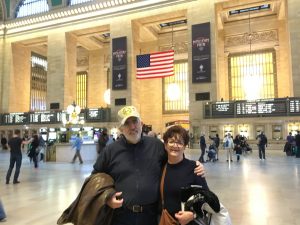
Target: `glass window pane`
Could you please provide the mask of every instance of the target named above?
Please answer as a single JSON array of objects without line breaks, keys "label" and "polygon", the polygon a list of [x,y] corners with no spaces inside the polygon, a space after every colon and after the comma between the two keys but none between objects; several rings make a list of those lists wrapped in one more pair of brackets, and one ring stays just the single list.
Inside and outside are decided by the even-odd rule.
[{"label": "glass window pane", "polygon": [[16,18],[18,18],[36,14],[45,12],[49,11],[49,8],[47,0],[25,0],[21,1],[16,9]]},{"label": "glass window pane", "polygon": [[87,106],[87,72],[85,71],[83,72],[78,72],[76,78],[76,104],[82,108],[86,108]]},{"label": "glass window pane", "polygon": [[230,100],[250,100],[268,98],[277,98],[277,87],[275,87],[276,73],[276,61],[273,61],[275,57],[275,52],[272,50],[267,50],[269,51],[243,54],[233,54],[229,56],[229,80]]},{"label": "glass window pane", "polygon": [[30,103],[30,110],[35,111],[41,111],[46,110],[46,106],[47,86],[47,59],[44,57],[34,53],[32,53],[31,60],[31,82]]},{"label": "glass window pane", "polygon": [[174,69],[175,75],[173,76],[167,77],[163,79],[164,93],[163,92],[164,106],[164,112],[167,113],[186,112],[188,111],[189,103],[188,80],[188,63],[186,62],[179,62],[174,64]]}]

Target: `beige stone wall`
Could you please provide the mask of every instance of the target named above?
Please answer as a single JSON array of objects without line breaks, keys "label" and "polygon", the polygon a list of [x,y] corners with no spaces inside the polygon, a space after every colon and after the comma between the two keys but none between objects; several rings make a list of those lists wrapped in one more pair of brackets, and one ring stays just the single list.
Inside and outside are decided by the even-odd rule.
[{"label": "beige stone wall", "polygon": [[294,92],[293,95],[299,97],[300,95],[300,47],[299,49],[300,43],[300,29],[299,31],[300,24],[299,3],[299,1],[295,0],[289,0],[287,1],[288,7],[287,6],[288,14],[288,21],[290,40],[289,45],[290,43],[291,53],[292,74],[293,76],[292,83]]},{"label": "beige stone wall", "polygon": [[[191,72],[190,73],[190,83],[189,81],[190,89],[190,105],[189,109],[190,121],[190,130],[195,136],[199,135],[199,132],[203,130],[202,124],[203,116],[203,101],[195,101],[195,94],[199,92],[210,92],[212,96],[211,98],[215,98],[215,93],[217,89],[216,80],[216,75],[215,42],[215,35],[214,31],[215,27],[215,18],[211,15],[214,15],[214,1],[197,1],[195,2],[191,2],[188,6],[187,16],[188,24],[188,40],[190,44],[192,38],[191,33],[191,29],[192,25],[210,22],[211,38],[211,74],[212,82],[210,83],[193,84],[191,77]],[[193,46],[189,45],[189,70],[192,71],[192,47]]]},{"label": "beige stone wall", "polygon": [[31,53],[29,49],[18,43],[14,43],[12,46],[12,70],[11,79],[9,83],[10,89],[6,96],[9,100],[9,111],[14,112],[22,112],[29,111],[30,103],[30,82],[31,60],[30,62]]}]

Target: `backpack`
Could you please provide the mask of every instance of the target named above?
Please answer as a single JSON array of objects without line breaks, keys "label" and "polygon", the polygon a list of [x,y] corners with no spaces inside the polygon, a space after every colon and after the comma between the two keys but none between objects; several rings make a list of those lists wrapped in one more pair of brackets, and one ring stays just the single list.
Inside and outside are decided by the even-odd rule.
[{"label": "backpack", "polygon": [[229,147],[229,140],[227,139],[225,143],[225,147]]}]

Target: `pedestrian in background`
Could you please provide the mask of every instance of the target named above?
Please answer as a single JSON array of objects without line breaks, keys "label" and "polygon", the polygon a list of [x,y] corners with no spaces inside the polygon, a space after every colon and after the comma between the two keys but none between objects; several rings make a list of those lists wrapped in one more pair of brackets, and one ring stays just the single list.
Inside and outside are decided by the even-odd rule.
[{"label": "pedestrian in background", "polygon": [[6,184],[9,184],[12,171],[15,165],[16,165],[13,181],[13,184],[21,183],[20,182],[18,179],[22,162],[22,157],[21,146],[24,142],[25,143],[20,137],[20,130],[16,129],[12,138],[9,140],[8,145],[10,149],[10,161],[9,168],[6,175]]},{"label": "pedestrian in background", "polygon": [[204,159],[205,152],[206,146],[205,134],[202,134],[200,138],[200,146],[201,154],[199,160],[202,164],[203,163],[205,162]]},{"label": "pedestrian in background", "polygon": [[107,128],[103,128],[99,136],[98,143],[98,154],[100,154],[106,146],[108,141],[109,141],[109,137],[107,132]]},{"label": "pedestrian in background", "polygon": [[261,131],[261,133],[256,137],[258,145],[259,152],[259,156],[260,160],[264,160],[266,159],[265,154],[265,150],[267,146],[268,142],[267,138],[263,131]]},{"label": "pedestrian in background", "polygon": [[230,162],[234,161],[232,159],[232,154],[234,146],[233,140],[230,133],[228,133],[225,137],[223,141],[223,144],[225,149],[227,153],[227,160],[225,161],[229,162],[230,160]]},{"label": "pedestrian in background", "polygon": [[79,134],[77,134],[74,143],[73,141],[72,149],[75,149],[75,153],[73,158],[72,163],[75,163],[76,158],[78,157],[79,159],[80,164],[84,163],[83,162],[80,151],[81,151],[82,141],[82,139],[81,139]]}]

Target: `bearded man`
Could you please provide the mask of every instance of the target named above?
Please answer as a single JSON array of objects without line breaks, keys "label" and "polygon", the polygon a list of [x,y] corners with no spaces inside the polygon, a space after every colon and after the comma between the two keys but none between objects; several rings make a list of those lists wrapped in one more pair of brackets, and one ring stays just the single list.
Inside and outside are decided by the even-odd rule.
[{"label": "bearded man", "polygon": [[[157,225],[159,212],[158,210],[159,200],[159,185],[163,166],[167,161],[167,155],[164,149],[164,145],[159,139],[142,135],[142,122],[139,114],[137,110],[134,106],[126,106],[117,113],[120,121],[120,130],[121,134],[119,139],[115,142],[105,147],[94,165],[94,169],[93,173],[98,173],[100,172],[109,174],[114,180],[116,193],[112,196],[108,196],[106,204],[114,210],[112,221],[112,225]],[[199,175],[204,175],[204,170],[203,165],[199,165],[194,171]]]}]

